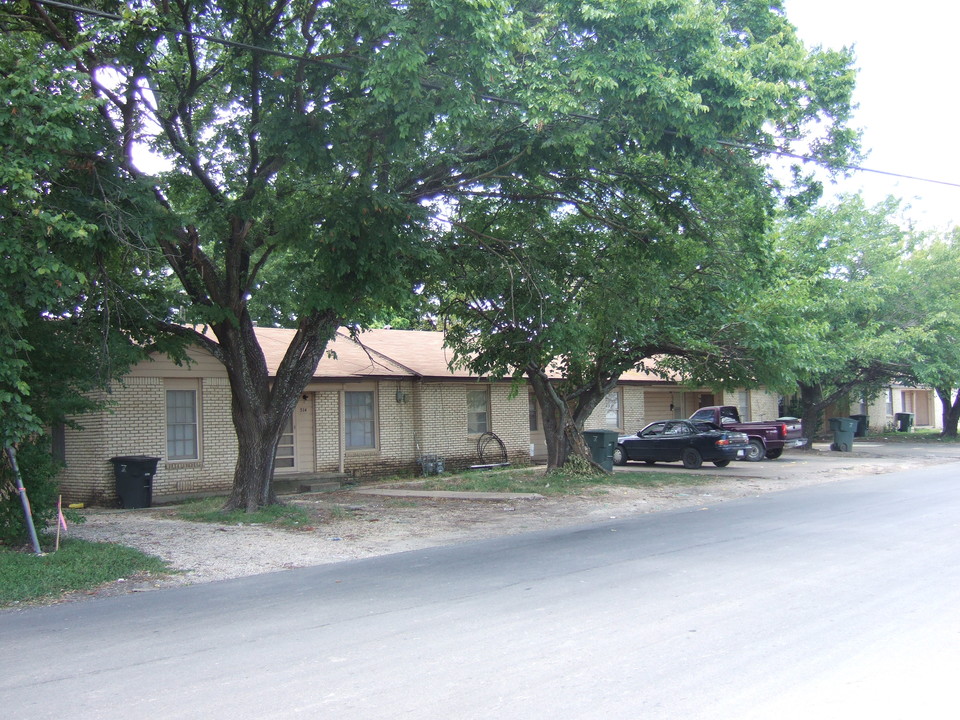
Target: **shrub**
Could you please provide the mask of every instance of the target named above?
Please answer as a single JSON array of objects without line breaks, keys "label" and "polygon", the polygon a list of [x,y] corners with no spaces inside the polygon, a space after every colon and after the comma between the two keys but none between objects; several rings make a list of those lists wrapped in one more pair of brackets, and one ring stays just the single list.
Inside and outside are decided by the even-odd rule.
[{"label": "shrub", "polygon": [[[61,465],[51,456],[49,438],[37,437],[18,446],[16,456],[22,480],[31,506],[34,525],[39,536],[56,518],[59,487],[56,478]],[[29,542],[29,533],[24,516],[21,501],[15,485],[13,471],[5,451],[0,464],[0,544],[18,546]]]}]

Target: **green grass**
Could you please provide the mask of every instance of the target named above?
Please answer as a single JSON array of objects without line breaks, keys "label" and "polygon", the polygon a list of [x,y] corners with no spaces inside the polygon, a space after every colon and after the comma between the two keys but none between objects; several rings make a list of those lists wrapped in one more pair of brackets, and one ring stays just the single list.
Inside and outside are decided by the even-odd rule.
[{"label": "green grass", "polygon": [[[941,431],[933,428],[916,428],[909,432],[902,432],[887,428],[870,428],[865,437],[855,437],[854,442],[891,442],[927,444],[938,443],[957,443],[959,438],[945,438],[941,436]],[[829,432],[822,432],[816,437],[815,442],[832,442],[833,434]]]},{"label": "green grass", "polygon": [[65,539],[58,551],[41,556],[26,552],[0,548],[0,606],[57,597],[67,592],[90,589],[141,573],[167,574],[171,571],[165,561],[131,548],[111,543],[97,543],[74,539]]},{"label": "green grass", "polygon": [[180,518],[188,521],[238,525],[243,524],[262,524],[293,528],[311,525],[313,521],[307,511],[300,507],[286,504],[268,506],[253,513],[237,510],[226,512],[222,510],[226,497],[210,497],[185,502],[179,509],[177,514]]},{"label": "green grass", "polygon": [[541,469],[525,468],[507,468],[482,471],[473,471],[427,478],[417,484],[425,490],[439,490],[487,492],[537,493],[547,495],[579,494],[599,491],[600,486],[649,487],[702,485],[724,479],[720,476],[679,473],[649,472],[637,473],[616,473],[612,475],[584,475],[555,471],[548,474]]}]

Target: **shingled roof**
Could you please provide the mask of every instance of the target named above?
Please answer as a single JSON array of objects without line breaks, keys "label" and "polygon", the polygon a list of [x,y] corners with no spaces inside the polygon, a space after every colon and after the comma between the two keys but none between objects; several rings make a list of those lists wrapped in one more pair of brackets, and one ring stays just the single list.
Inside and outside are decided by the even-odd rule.
[{"label": "shingled roof", "polygon": [[[444,333],[436,331],[381,329],[364,330],[353,337],[348,329],[340,329],[330,343],[314,374],[315,380],[329,380],[347,378],[410,378],[440,380],[473,379],[477,376],[462,368],[451,369],[450,364],[454,357],[452,349],[444,347]],[[256,334],[265,355],[269,372],[274,375],[296,331],[291,329],[257,327]],[[631,371],[622,375],[622,381],[663,382],[662,378],[646,372]]]}]

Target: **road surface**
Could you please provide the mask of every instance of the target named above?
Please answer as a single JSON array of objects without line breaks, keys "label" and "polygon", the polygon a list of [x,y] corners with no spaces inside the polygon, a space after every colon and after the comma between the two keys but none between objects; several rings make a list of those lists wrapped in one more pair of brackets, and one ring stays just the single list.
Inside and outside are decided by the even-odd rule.
[{"label": "road surface", "polygon": [[833,483],[706,507],[613,520],[606,523],[188,587],[0,613],[0,715],[9,720],[55,718],[266,718],[623,719],[950,718],[960,717],[960,697],[955,689],[960,656],[960,463]]}]

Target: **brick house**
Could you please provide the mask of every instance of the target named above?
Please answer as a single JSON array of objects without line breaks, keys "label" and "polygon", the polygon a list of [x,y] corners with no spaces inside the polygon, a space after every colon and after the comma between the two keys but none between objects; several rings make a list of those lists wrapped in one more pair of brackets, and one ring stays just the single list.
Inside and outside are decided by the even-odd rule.
[{"label": "brick house", "polygon": [[[419,471],[424,456],[442,457],[448,470],[478,463],[477,438],[487,430],[501,438],[511,463],[525,464],[546,454],[537,405],[526,392],[513,393],[511,380],[480,378],[448,366],[452,358],[442,333],[380,329],[363,332],[357,342],[344,332],[338,333],[300,399],[277,452],[275,479],[315,478],[329,475],[366,478]],[[83,429],[66,428],[60,445],[66,465],[60,480],[65,499],[94,503],[110,502],[115,496],[112,456],[143,455],[159,458],[152,491],[157,499],[226,491],[231,487],[236,455],[236,441],[230,411],[230,393],[225,367],[201,349],[190,355],[194,361],[180,367],[162,355],[139,364],[107,394],[108,410],[76,418]],[[760,390],[721,394],[681,387],[648,374],[629,372],[593,414],[586,426],[632,433],[651,420],[685,416],[708,404],[736,404],[747,419],[770,419],[777,416],[777,397]],[[275,371],[294,331],[259,327],[256,332],[271,371]]]}]

